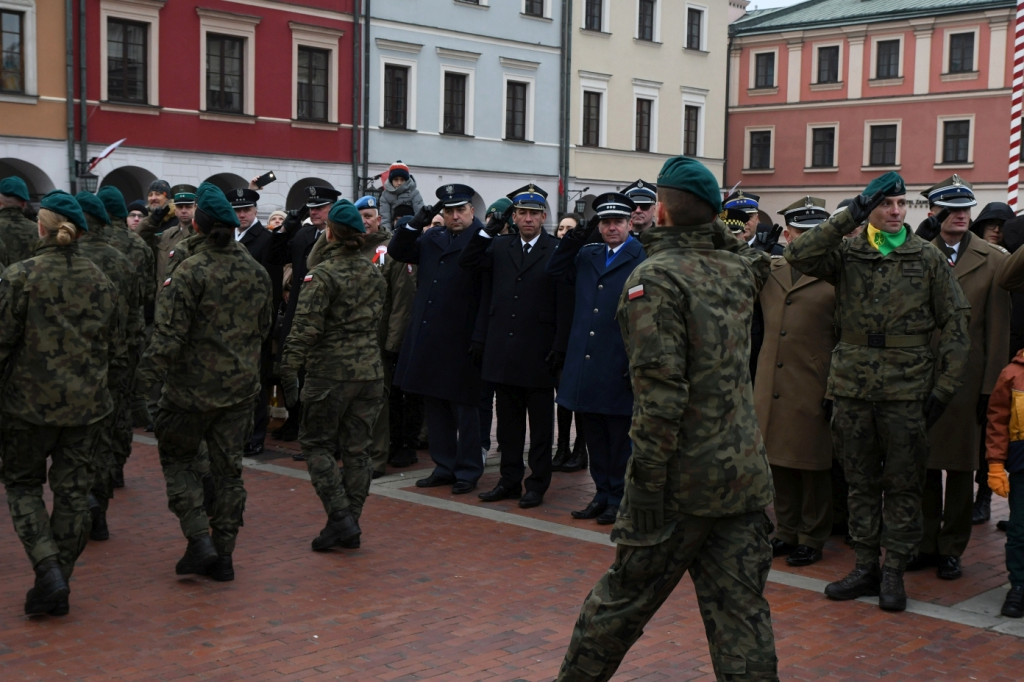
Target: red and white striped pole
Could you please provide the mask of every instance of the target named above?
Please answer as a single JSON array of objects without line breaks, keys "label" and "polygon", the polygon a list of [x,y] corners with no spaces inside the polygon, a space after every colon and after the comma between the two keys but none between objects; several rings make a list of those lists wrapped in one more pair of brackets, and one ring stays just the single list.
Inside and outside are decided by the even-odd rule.
[{"label": "red and white striped pole", "polygon": [[1024,0],[1018,0],[1015,24],[1014,55],[1012,83],[1010,142],[1008,176],[1008,203],[1015,214],[1017,211],[1019,182],[1019,173],[1021,150],[1021,130],[1022,102],[1024,102]]}]

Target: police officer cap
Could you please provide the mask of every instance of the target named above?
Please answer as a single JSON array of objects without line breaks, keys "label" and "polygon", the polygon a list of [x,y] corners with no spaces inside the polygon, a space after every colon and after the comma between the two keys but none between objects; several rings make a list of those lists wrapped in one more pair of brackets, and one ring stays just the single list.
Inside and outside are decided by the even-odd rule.
[{"label": "police officer cap", "polygon": [[883,191],[885,197],[901,196],[906,194],[906,189],[904,181],[900,175],[893,171],[889,171],[873,180],[868,184],[863,193],[866,196],[870,197],[879,191]]},{"label": "police officer cap", "polygon": [[506,197],[501,197],[492,203],[487,209],[484,216],[489,219],[493,214],[502,215],[508,208],[512,206],[512,201]]},{"label": "police officer cap", "polygon": [[142,199],[138,199],[131,202],[127,205],[127,209],[128,213],[135,211],[141,212],[145,216],[149,215],[148,205]]},{"label": "police officer cap", "polygon": [[234,210],[221,189],[211,183],[203,182],[196,192],[196,203],[198,208],[215,222],[232,227],[239,227],[239,222]]},{"label": "police officer cap", "polygon": [[722,206],[721,193],[718,182],[710,171],[702,164],[693,158],[682,156],[670,157],[664,164],[657,179],[657,186],[676,189],[690,192],[706,202],[717,212],[721,210]]},{"label": "police officer cap", "polygon": [[169,197],[171,194],[171,188],[168,182],[162,179],[157,179],[152,182],[148,188],[148,192],[161,192]]},{"label": "police officer cap", "polygon": [[740,209],[725,209],[718,215],[734,235],[741,232],[745,229],[746,224],[749,219],[749,214]]},{"label": "police officer cap", "polygon": [[99,189],[96,196],[102,201],[107,213],[110,217],[123,218],[127,217],[128,211],[123,194],[114,186],[108,185]]},{"label": "police officer cap", "polygon": [[631,197],[624,193],[619,193],[612,192],[602,194],[594,198],[592,202],[592,209],[599,218],[606,218],[618,216],[623,217],[629,217],[635,209],[637,205]]},{"label": "police officer cap", "polygon": [[542,211],[546,211],[547,207],[546,200],[547,192],[531,183],[506,195],[515,207],[519,208]]},{"label": "police officer cap", "polygon": [[968,208],[976,205],[977,203],[971,184],[961,179],[959,175],[955,174],[950,177],[923,191],[922,195],[926,196],[930,204],[948,208],[957,209]]},{"label": "police officer cap", "polygon": [[312,185],[305,187],[306,207],[311,208],[319,207],[332,204],[341,196],[341,192],[326,186],[316,186]]},{"label": "police officer cap", "polygon": [[29,201],[29,192],[26,184],[22,178],[15,176],[9,176],[0,180],[0,194],[18,198],[24,201]]},{"label": "police officer cap", "polygon": [[461,184],[448,184],[438,188],[435,193],[436,197],[443,203],[444,207],[456,207],[464,205],[470,202],[476,191],[467,185]]},{"label": "police officer cap", "polygon": [[246,188],[233,189],[226,193],[227,198],[230,204],[235,208],[245,208],[255,206],[260,198],[259,192]]},{"label": "police officer cap", "polygon": [[800,229],[808,229],[816,226],[828,218],[829,214],[825,208],[825,200],[816,197],[806,196],[779,211],[779,214],[784,216],[785,223],[792,227]]},{"label": "police officer cap", "polygon": [[370,194],[359,198],[354,205],[357,210],[372,209],[378,209],[378,203],[376,198]]},{"label": "police officer cap", "polygon": [[354,204],[346,199],[338,199],[332,206],[328,214],[328,218],[332,223],[349,227],[359,232],[366,233],[366,228],[359,211]]},{"label": "police officer cap", "polygon": [[74,197],[68,193],[61,190],[54,190],[45,195],[40,202],[40,208],[44,208],[62,216],[74,224],[80,231],[87,232],[88,228],[87,222],[81,207]]},{"label": "police officer cap", "polygon": [[196,203],[197,195],[197,188],[189,184],[179,184],[171,188],[171,197],[176,204],[180,204],[187,205]]},{"label": "police officer cap", "polygon": [[742,210],[749,214],[756,213],[759,208],[759,202],[760,196],[752,193],[737,190],[724,199],[724,207],[727,208]]},{"label": "police officer cap", "polygon": [[638,206],[650,206],[657,202],[656,186],[639,179],[625,188],[622,193],[628,197]]},{"label": "police officer cap", "polygon": [[81,207],[83,212],[96,218],[106,224],[110,222],[109,217],[102,201],[93,193],[84,191],[80,191],[74,196]]},{"label": "police officer cap", "polygon": [[995,221],[1004,222],[1015,217],[1015,214],[1008,204],[1001,202],[991,202],[985,205],[975,220],[975,224],[981,224],[986,222]]}]

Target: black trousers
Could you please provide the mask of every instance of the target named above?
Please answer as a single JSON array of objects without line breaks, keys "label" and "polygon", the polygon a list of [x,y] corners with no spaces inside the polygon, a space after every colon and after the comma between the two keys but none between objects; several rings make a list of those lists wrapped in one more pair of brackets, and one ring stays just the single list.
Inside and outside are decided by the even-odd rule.
[{"label": "black trousers", "polygon": [[624,476],[632,445],[629,434],[632,419],[632,415],[610,415],[594,413],[577,413],[577,419],[581,422],[585,439],[589,453],[589,468],[596,490],[594,501],[600,503],[616,506],[620,505],[624,490]]},{"label": "black trousers", "polygon": [[[497,439],[501,446],[500,483],[513,490],[520,490],[522,484],[527,491],[545,493],[550,484],[554,423],[554,388],[535,388],[496,384]],[[530,475],[524,480],[525,468],[523,458],[528,417],[531,442],[527,459],[530,467]]]}]

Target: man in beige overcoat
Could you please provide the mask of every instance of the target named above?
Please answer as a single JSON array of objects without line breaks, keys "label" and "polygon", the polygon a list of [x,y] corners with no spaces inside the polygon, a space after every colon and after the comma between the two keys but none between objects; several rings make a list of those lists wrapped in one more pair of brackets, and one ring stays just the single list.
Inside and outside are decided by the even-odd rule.
[{"label": "man in beige overcoat", "polygon": [[[786,563],[792,566],[806,566],[819,561],[832,525],[831,473],[833,448],[829,420],[832,403],[825,398],[831,351],[838,341],[834,323],[835,289],[829,282],[799,273],[783,258],[774,258],[771,265],[771,273],[759,296],[765,327],[763,344],[760,350],[754,389],[755,407],[772,471],[775,489],[776,532],[772,542],[774,556],[787,555]],[[829,217],[823,200],[808,195],[779,212],[785,219],[785,236],[788,242]]]},{"label": "man in beige overcoat", "polygon": [[941,223],[940,234],[931,242],[946,254],[957,280],[971,305],[969,331],[971,344],[962,387],[929,434],[930,451],[922,501],[924,533],[916,558],[908,564],[907,571],[936,566],[938,577],[949,581],[962,576],[961,557],[970,539],[973,497],[973,471],[978,467],[980,439],[989,395],[1003,366],[1008,362],[1010,306],[1009,294],[998,286],[997,277],[1009,255],[1005,250],[969,233],[971,209],[977,202],[970,184],[954,175],[923,192],[935,212],[947,209],[950,215]]}]

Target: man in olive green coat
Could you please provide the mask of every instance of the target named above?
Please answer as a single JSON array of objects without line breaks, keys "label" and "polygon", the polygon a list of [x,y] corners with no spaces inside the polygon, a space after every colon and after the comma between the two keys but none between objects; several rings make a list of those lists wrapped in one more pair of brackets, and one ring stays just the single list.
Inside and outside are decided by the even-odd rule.
[{"label": "man in olive green coat", "polygon": [[[969,343],[968,328],[969,304],[941,252],[914,234],[904,224],[907,209],[905,184],[899,175],[891,171],[872,181],[848,206],[786,247],[785,256],[797,270],[834,284],[840,340],[832,356],[828,391],[836,398],[832,427],[849,486],[849,527],[856,556],[855,568],[844,578],[827,586],[824,594],[835,601],[878,595],[880,608],[900,612],[907,606],[902,572],[922,537],[921,495],[928,453],[927,430],[936,422],[961,385]],[[843,239],[864,221],[870,223],[859,238]],[[940,337],[935,355],[929,347],[934,333]],[[878,563],[883,547],[886,551],[881,570]]]},{"label": "man in olive green coat", "polygon": [[777,680],[777,661],[769,606],[763,594],[771,559],[768,520],[763,509],[772,501],[771,477],[755,415],[749,370],[750,326],[756,296],[768,273],[768,256],[735,239],[716,215],[721,205],[718,181],[701,163],[683,156],[667,160],[658,178],[657,225],[639,236],[649,258],[635,269],[624,286],[617,313],[629,362],[635,400],[631,433],[634,449],[626,472],[624,497],[611,536],[617,545],[615,562],[584,601],[558,680],[607,680],[612,676],[628,650],[685,573],[691,574],[707,633],[712,663],[718,679]]}]

